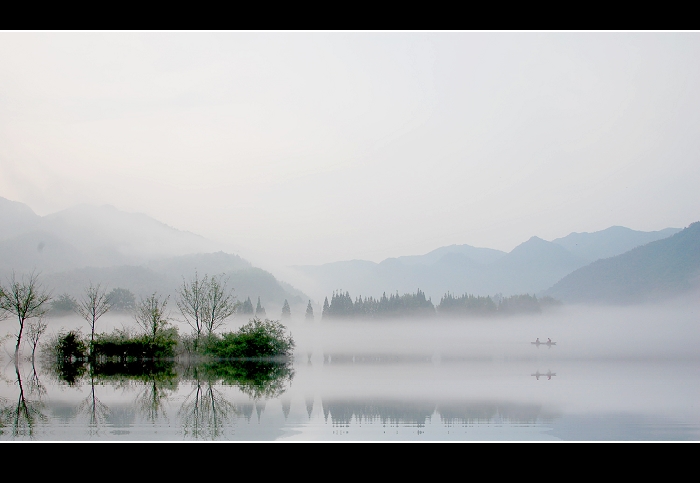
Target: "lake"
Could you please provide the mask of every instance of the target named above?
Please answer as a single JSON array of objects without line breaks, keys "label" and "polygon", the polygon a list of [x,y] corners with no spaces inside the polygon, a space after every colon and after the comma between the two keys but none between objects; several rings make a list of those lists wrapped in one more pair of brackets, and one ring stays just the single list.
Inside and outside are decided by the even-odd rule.
[{"label": "lake", "polygon": [[[287,325],[297,344],[294,358],[288,361],[257,363],[249,361],[200,365],[179,361],[144,363],[58,366],[45,361],[34,364],[25,359],[16,367],[11,358],[12,341],[6,341],[0,374],[0,440],[70,440],[183,441],[195,440],[334,441],[647,441],[700,440],[700,338],[698,305],[670,303],[666,305],[613,308],[565,307],[536,316],[473,320],[314,321],[292,320]],[[85,327],[77,317],[49,318],[53,332],[64,328]],[[103,331],[131,323],[129,317],[109,314],[100,320]],[[16,321],[0,321],[1,333],[13,333]],[[531,344],[535,339],[556,341],[553,346]],[[240,326],[245,320],[233,319],[228,328]]]}]

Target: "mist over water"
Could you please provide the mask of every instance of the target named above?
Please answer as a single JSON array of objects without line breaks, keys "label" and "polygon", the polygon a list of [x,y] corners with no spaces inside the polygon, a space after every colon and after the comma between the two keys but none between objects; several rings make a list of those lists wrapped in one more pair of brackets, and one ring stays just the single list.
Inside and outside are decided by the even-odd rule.
[{"label": "mist over water", "polygon": [[[166,390],[157,417],[146,419],[133,398],[150,388],[147,382],[130,383],[128,392],[106,383],[98,386],[99,400],[111,409],[103,423],[100,439],[283,439],[342,440],[406,439],[413,440],[522,440],[555,439],[582,440],[679,440],[700,438],[700,412],[695,403],[700,395],[698,304],[687,301],[647,306],[617,307],[562,306],[537,315],[464,320],[432,318],[424,320],[342,321],[307,321],[294,318],[286,324],[297,342],[290,378],[279,393],[256,397],[221,379],[197,379],[184,375]],[[47,420],[34,428],[33,439],[91,439],[95,428],[76,410],[91,391],[87,381],[70,388],[43,375],[48,392],[43,397]],[[207,387],[231,409],[220,421],[201,421],[205,432],[191,433],[183,411],[198,387]],[[6,403],[15,397],[14,367],[6,356],[1,396]],[[100,320],[103,331],[132,326],[129,316],[109,314]],[[70,316],[50,319],[51,331],[81,327],[80,319]],[[242,316],[229,321],[227,330],[233,330],[247,321]],[[0,438],[24,438],[26,433],[13,434],[6,426]],[[537,338],[557,342],[551,346],[530,344]],[[0,324],[4,333],[14,329],[11,319]],[[158,433],[147,430],[149,424],[158,426]],[[23,372],[31,373],[25,361]],[[9,341],[5,353],[12,353]]]},{"label": "mist over water", "polygon": [[[444,319],[437,317],[422,320],[342,321],[322,322],[315,325],[296,323],[292,326],[298,342],[298,351],[350,353],[423,354],[430,356],[493,360],[531,360],[546,356],[557,359],[678,359],[697,358],[700,339],[697,306],[667,304],[629,307],[607,307],[565,306],[529,316],[492,317],[468,319]],[[550,338],[557,343],[555,347],[533,347],[530,343],[537,339],[543,342]]]}]

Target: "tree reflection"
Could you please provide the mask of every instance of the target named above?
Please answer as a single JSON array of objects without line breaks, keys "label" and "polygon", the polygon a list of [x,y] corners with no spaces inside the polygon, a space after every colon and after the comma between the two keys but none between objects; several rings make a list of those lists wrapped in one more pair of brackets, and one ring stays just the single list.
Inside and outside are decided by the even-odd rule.
[{"label": "tree reflection", "polygon": [[221,391],[215,389],[216,373],[196,366],[187,371],[192,375],[194,384],[192,390],[183,403],[178,413],[181,419],[185,435],[197,438],[215,439],[221,435],[225,424],[231,416],[238,413],[235,405],[229,402]]},{"label": "tree reflection", "polygon": [[[192,382],[192,388],[176,414],[181,421],[186,437],[213,439],[221,437],[226,427],[234,418],[246,414],[245,408],[237,406],[229,400],[222,386],[234,386],[254,401],[259,418],[266,399],[280,397],[288,388],[294,375],[290,361],[252,360],[221,361],[185,366],[173,360],[92,359],[88,361],[58,359],[50,361],[50,372],[61,383],[72,387],[89,386],[89,391],[78,407],[78,413],[87,416],[91,432],[95,434],[106,424],[110,415],[110,408],[98,398],[99,386],[107,383],[111,386],[128,390],[137,389],[133,407],[147,420],[154,423],[161,418],[167,418],[167,409],[181,380]],[[34,392],[40,396],[45,392],[35,369],[29,382]],[[27,415],[35,415],[25,403],[20,409]],[[285,415],[289,414],[289,403],[285,407]],[[12,412],[3,409],[3,414]]]},{"label": "tree reflection", "polygon": [[90,371],[90,391],[87,397],[80,403],[78,410],[79,413],[87,414],[91,434],[97,434],[98,431],[101,425],[105,424],[108,416],[109,416],[109,408],[96,397],[95,390],[95,375],[93,371]]},{"label": "tree reflection", "polygon": [[129,387],[134,383],[138,390],[135,400],[135,407],[148,421],[153,422],[166,415],[167,402],[178,387],[178,377],[174,369],[174,360],[141,360],[139,361],[94,361],[91,366],[91,374],[97,379],[102,382],[108,381],[118,386]]},{"label": "tree reflection", "polygon": [[136,406],[149,422],[154,422],[162,417],[166,417],[166,403],[170,400],[171,396],[177,389],[178,383],[176,377],[167,377],[169,374],[161,373],[153,373],[148,375],[148,380],[144,381],[144,385],[137,395],[136,400]]},{"label": "tree reflection", "polygon": [[225,361],[203,365],[205,371],[215,374],[223,383],[237,386],[239,390],[254,400],[276,398],[282,395],[288,388],[294,376],[294,370],[289,362],[280,362],[264,360],[244,360],[242,361]]},{"label": "tree reflection", "polygon": [[[36,381],[27,385],[28,390],[26,395],[19,365],[15,362],[16,385],[19,391],[16,405],[10,404],[4,405],[0,411],[0,426],[4,427],[7,426],[11,427],[12,437],[24,436],[33,437],[35,427],[37,423],[47,421],[47,417],[43,412],[44,404],[41,398],[43,392],[37,389],[42,387],[36,374]],[[26,396],[36,395],[37,399],[32,399]]]},{"label": "tree reflection", "polygon": [[52,371],[59,381],[67,384],[72,387],[80,385],[82,379],[85,375],[87,371],[86,363],[81,361],[76,361],[68,359],[60,360],[53,364],[51,366]]}]

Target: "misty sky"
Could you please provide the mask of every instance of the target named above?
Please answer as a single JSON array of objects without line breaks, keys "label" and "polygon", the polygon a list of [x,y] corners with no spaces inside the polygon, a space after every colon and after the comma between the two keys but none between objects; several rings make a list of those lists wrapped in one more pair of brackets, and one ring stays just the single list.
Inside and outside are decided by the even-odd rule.
[{"label": "misty sky", "polygon": [[443,245],[465,244],[509,250],[534,235],[550,240],[577,231],[596,231],[616,224],[646,231],[685,226],[700,219],[700,33],[354,33],[104,33],[0,32],[0,196],[26,203],[42,216],[80,203],[111,204],[122,210],[142,212],[170,225],[224,242],[247,258],[283,264],[312,264],[356,258],[378,261],[391,256],[421,254]]}]

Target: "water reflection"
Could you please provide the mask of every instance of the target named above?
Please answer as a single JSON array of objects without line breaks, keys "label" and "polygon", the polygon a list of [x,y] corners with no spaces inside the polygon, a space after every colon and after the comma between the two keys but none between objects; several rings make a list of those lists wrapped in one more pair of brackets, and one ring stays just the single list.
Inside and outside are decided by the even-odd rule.
[{"label": "water reflection", "polygon": [[554,419],[554,415],[543,411],[542,406],[534,404],[521,404],[509,402],[474,401],[465,403],[458,403],[454,402],[439,404],[436,409],[443,423],[451,425],[463,424],[478,424],[496,421],[522,425],[526,424],[545,423],[550,422]]},{"label": "water reflection", "polygon": [[284,361],[222,361],[200,364],[172,361],[132,361],[68,362],[54,365],[8,364],[0,375],[6,383],[0,385],[0,439],[147,439],[254,440],[258,439],[431,440],[555,439],[592,440],[699,439],[700,416],[695,408],[700,378],[696,363],[620,361],[589,362],[542,359],[546,364],[532,364],[532,360],[513,361],[453,360],[446,357],[420,362],[424,358],[363,353],[327,352],[327,364],[320,364],[324,352],[319,352],[310,366],[303,359],[294,366]]},{"label": "water reflection", "polygon": [[386,400],[332,400],[323,399],[324,418],[331,421],[334,426],[349,427],[351,423],[380,423],[386,426],[404,426],[423,427],[432,419],[433,415],[438,415],[441,422],[447,426],[462,424],[480,424],[494,422],[517,424],[529,424],[551,422],[554,416],[544,411],[540,405],[505,402],[481,401],[453,401],[445,402]]},{"label": "water reflection", "polygon": [[[125,393],[134,392],[132,407],[147,423],[168,422],[168,407],[181,385],[189,389],[175,416],[182,427],[184,437],[199,439],[215,439],[221,437],[223,429],[235,422],[234,416],[242,416],[250,420],[254,409],[259,419],[264,407],[264,399],[279,397],[287,390],[295,374],[290,361],[260,360],[220,361],[205,363],[180,363],[174,360],[116,360],[88,361],[60,360],[46,364],[46,370],[60,384],[73,388],[84,388],[89,386],[87,395],[78,406],[77,415],[87,416],[90,435],[98,435],[100,428],[108,423],[111,414],[110,409],[96,394],[96,387],[106,385],[121,390]],[[24,396],[18,369],[18,377],[24,420],[33,423],[38,416],[34,408],[38,407],[36,403],[30,404]],[[255,402],[250,404],[231,402],[223,389],[231,385]],[[41,387],[35,368],[32,379],[34,387]]]},{"label": "water reflection", "polygon": [[551,370],[549,370],[545,373],[540,373],[538,369],[535,374],[534,372],[531,376],[534,376],[538,381],[540,377],[545,377],[546,375],[547,380],[551,380],[553,378],[552,377],[556,376],[556,373],[551,372]]},{"label": "water reflection", "polygon": [[0,399],[0,431],[4,433],[5,429],[9,427],[12,437],[25,436],[32,438],[37,424],[46,421],[48,417],[44,414],[45,404],[42,399],[46,391],[39,378],[37,370],[33,363],[31,373],[25,388],[21,371],[19,365],[15,363],[14,366],[16,379],[13,384],[17,387],[17,398],[15,403],[6,398]]},{"label": "water reflection", "polygon": [[353,419],[358,423],[367,422],[379,422],[390,425],[409,425],[424,426],[427,420],[433,415],[436,405],[432,403],[409,401],[379,401],[367,400],[363,401],[345,400],[330,400],[324,399],[322,403],[325,420],[330,416],[333,425],[340,426],[349,426]]}]

